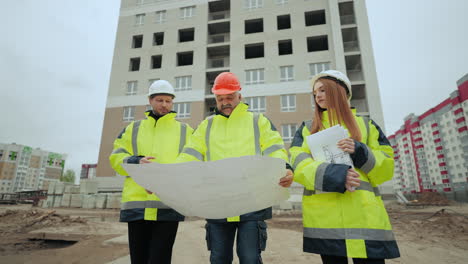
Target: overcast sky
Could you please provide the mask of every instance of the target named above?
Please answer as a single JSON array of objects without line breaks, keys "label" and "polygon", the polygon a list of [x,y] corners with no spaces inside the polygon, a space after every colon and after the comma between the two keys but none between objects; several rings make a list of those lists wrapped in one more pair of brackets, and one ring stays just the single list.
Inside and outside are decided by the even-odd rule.
[{"label": "overcast sky", "polygon": [[[56,152],[68,154],[66,166],[79,174],[82,163],[96,163],[98,155],[120,4],[119,0],[15,0],[2,2],[0,13],[0,109],[1,117],[0,142],[21,144]],[[468,0],[367,0],[367,6],[387,134],[393,134],[403,123],[403,118],[412,112],[419,115],[448,97],[456,88],[456,81],[468,72],[468,21],[467,17]]]}]

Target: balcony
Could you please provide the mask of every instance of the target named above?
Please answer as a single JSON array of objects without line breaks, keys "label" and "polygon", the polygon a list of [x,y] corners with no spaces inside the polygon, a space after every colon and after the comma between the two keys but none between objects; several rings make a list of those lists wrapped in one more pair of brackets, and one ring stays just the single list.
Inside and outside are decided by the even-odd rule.
[{"label": "balcony", "polygon": [[222,45],[224,46],[208,47],[207,50],[207,69],[220,68],[229,67],[229,63],[230,63],[229,59],[230,49],[229,45]]},{"label": "balcony", "polygon": [[366,99],[359,99],[353,100],[352,98],[351,102],[351,106],[355,107],[359,113],[367,113],[369,111]]},{"label": "balcony", "polygon": [[207,69],[220,68],[229,67],[229,63],[230,63],[229,57],[220,57],[218,58],[212,58],[207,60]]},{"label": "balcony", "polygon": [[347,25],[356,24],[355,16],[353,15],[342,15],[344,16],[340,16],[340,19],[341,25]]},{"label": "balcony", "polygon": [[339,9],[340,19],[341,25],[345,25],[354,24],[356,23],[355,16],[354,8],[354,4],[351,0],[350,2],[345,2],[339,3]]},{"label": "balcony", "polygon": [[207,43],[209,44],[222,43],[229,42],[230,40],[230,22],[228,21],[226,22],[222,22],[209,24],[208,27],[208,32]]},{"label": "balcony", "polygon": [[343,42],[344,48],[344,52],[354,52],[359,51],[359,42],[357,41],[345,41],[347,42]]},{"label": "balcony", "polygon": [[224,33],[226,34],[219,34],[209,35],[208,38],[208,44],[223,43],[228,42],[230,41],[230,37],[229,33]]},{"label": "balcony", "polygon": [[205,117],[209,116],[215,113],[216,106],[216,102],[214,98],[206,98],[205,101],[204,107]]},{"label": "balcony", "polygon": [[348,70],[347,73],[348,78],[349,78],[352,83],[355,82],[363,82],[364,80],[364,76],[362,71],[360,70]]},{"label": "balcony", "polygon": [[212,21],[225,19],[229,19],[230,17],[230,0],[220,0],[218,1],[210,1],[208,4],[208,21]]},{"label": "balcony", "polygon": [[366,94],[365,85],[352,85],[352,98],[355,99],[364,99],[366,98]]},{"label": "balcony", "polygon": [[342,34],[343,43],[345,52],[354,52],[359,51],[359,47],[358,36],[357,28],[353,27],[355,28],[344,28],[341,30]]},{"label": "balcony", "polygon": [[364,76],[362,70],[361,56],[358,53],[357,55],[353,55],[345,56],[346,70],[347,68],[347,74],[351,82],[363,82],[364,80]]},{"label": "balcony", "polygon": [[221,12],[217,12],[209,13],[208,16],[208,21],[212,21],[225,19],[229,19],[230,17],[230,12],[228,11],[219,11]]}]

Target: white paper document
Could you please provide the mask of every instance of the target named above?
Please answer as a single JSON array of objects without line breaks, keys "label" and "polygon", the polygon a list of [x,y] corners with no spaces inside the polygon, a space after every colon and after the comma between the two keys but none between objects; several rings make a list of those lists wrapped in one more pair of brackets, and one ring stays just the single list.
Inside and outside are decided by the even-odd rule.
[{"label": "white paper document", "polygon": [[352,160],[349,154],[338,148],[337,143],[340,140],[349,137],[346,129],[339,125],[337,125],[318,132],[311,135],[307,136],[307,142],[313,158],[318,161],[321,161],[338,164],[345,164],[354,167]]},{"label": "white paper document", "polygon": [[231,158],[209,162],[191,162],[175,164],[161,164],[157,163],[141,164],[121,164],[127,172],[139,185],[153,192],[167,205],[186,216],[196,216],[205,218],[216,219],[235,216],[267,208],[289,198],[289,190],[278,185],[280,177],[285,176],[286,170],[284,160],[269,157],[257,156],[243,156],[245,157]]}]

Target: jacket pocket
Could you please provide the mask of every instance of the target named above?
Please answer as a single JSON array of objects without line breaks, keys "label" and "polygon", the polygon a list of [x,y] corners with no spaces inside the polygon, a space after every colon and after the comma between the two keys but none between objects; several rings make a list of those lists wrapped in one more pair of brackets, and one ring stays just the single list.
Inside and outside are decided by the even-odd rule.
[{"label": "jacket pocket", "polygon": [[259,240],[258,238],[259,244],[259,248],[262,252],[263,251],[266,249],[266,244],[268,236],[267,235],[267,223],[263,221],[258,221],[258,230]]}]

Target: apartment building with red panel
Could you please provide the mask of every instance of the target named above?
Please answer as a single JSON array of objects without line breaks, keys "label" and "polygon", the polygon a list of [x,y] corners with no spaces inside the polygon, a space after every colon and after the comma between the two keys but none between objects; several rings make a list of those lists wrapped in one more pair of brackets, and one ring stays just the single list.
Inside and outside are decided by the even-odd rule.
[{"label": "apartment building with red panel", "polygon": [[411,114],[404,119],[404,123],[399,130],[389,137],[395,155],[394,190],[406,193],[435,192],[443,192],[457,197],[463,200],[468,199],[468,130],[466,122],[468,115],[468,73],[457,82],[458,89],[451,93],[449,97],[437,105],[418,116]]}]

